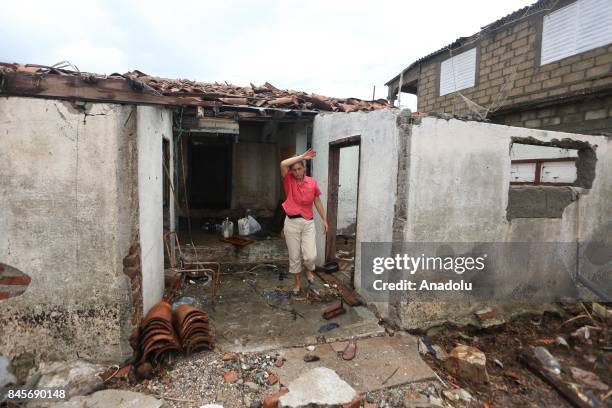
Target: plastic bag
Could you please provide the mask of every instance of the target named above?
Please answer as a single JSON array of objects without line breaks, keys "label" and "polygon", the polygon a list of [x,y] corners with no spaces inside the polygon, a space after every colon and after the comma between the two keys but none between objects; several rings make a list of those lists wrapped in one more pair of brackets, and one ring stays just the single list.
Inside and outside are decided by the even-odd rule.
[{"label": "plastic bag", "polygon": [[248,221],[249,229],[249,234],[253,234],[261,230],[261,226],[255,219],[255,218],[249,215],[247,217]]},{"label": "plastic bag", "polygon": [[250,231],[248,218],[245,217],[238,220],[238,231],[239,235],[244,236],[250,235]]}]

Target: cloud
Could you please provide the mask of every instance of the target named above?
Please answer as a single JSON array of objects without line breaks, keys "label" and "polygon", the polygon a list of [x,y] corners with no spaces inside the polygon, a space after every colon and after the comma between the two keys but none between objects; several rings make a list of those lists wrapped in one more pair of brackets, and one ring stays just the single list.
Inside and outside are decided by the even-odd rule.
[{"label": "cloud", "polygon": [[[529,0],[494,2],[482,0],[412,2],[400,0],[356,1],[297,0],[289,1],[272,0],[255,2],[246,0],[169,2],[159,0],[145,1],[91,0],[86,3],[71,0],[64,2],[29,1],[5,3],[0,18],[0,60],[50,64],[66,59],[85,71],[107,73],[137,69],[155,75],[211,81],[227,81],[243,85],[268,81],[279,87],[303,90],[332,96],[370,98],[375,84],[377,97],[386,97],[384,83],[413,61],[450,43],[460,36],[469,36],[485,25],[533,1]],[[415,97],[404,100],[415,108]]]}]

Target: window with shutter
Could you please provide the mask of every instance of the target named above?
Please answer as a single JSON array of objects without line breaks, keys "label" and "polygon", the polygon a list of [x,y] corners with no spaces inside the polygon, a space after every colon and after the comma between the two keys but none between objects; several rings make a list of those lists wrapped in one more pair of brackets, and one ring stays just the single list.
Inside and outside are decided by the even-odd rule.
[{"label": "window with shutter", "polygon": [[442,62],[440,72],[440,97],[455,91],[475,86],[476,66],[476,47],[469,50],[448,59]]},{"label": "window with shutter", "polygon": [[578,0],[569,5],[544,16],[543,23],[541,58],[541,66],[594,48],[612,43],[612,0]]}]

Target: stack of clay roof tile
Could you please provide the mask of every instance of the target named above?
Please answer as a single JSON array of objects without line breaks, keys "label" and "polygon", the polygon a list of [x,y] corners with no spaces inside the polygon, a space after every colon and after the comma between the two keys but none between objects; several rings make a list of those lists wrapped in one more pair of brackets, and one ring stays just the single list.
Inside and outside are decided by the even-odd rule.
[{"label": "stack of clay roof tile", "polygon": [[177,352],[182,349],[189,353],[205,349],[212,350],[214,346],[213,335],[209,323],[207,313],[188,305],[181,305],[173,312],[171,305],[167,302],[161,301],[151,308],[142,323],[139,337],[140,357],[141,364],[147,362],[158,364],[166,353]]},{"label": "stack of clay roof tile", "polygon": [[206,83],[183,79],[170,79],[152,76],[136,70],[123,74],[102,75],[77,71],[75,67],[66,62],[49,67],[41,65],[32,64],[0,63],[0,69],[32,74],[51,75],[70,75],[81,76],[86,82],[94,84],[96,78],[111,78],[125,80],[132,83],[136,88],[158,95],[175,96],[189,96],[207,100],[218,101],[225,105],[234,105],[267,108],[275,108],[310,111],[331,111],[340,112],[371,111],[379,109],[393,107],[384,99],[369,101],[353,98],[336,98],[298,91],[279,89],[267,82],[263,85],[238,86],[227,83]]},{"label": "stack of clay roof tile", "polygon": [[189,305],[179,305],[175,311],[175,327],[181,341],[183,348],[189,353],[199,351],[204,349],[211,350],[214,348],[214,344],[210,327],[207,313]]}]

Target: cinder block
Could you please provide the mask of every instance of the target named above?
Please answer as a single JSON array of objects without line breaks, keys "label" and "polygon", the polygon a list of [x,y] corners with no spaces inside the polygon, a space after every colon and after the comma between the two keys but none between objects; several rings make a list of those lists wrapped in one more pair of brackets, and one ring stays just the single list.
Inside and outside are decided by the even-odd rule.
[{"label": "cinder block", "polygon": [[603,119],[608,117],[607,110],[608,109],[597,109],[599,110],[587,111],[585,114],[585,120],[590,120]]},{"label": "cinder block", "polygon": [[586,75],[588,77],[593,77],[600,76],[611,73],[610,66],[610,64],[604,64],[606,65],[597,66],[587,70]]},{"label": "cinder block", "polygon": [[584,79],[585,71],[577,71],[579,72],[574,72],[563,76],[562,79],[564,83],[569,83],[578,81]]},{"label": "cinder block", "polygon": [[593,58],[588,58],[590,59],[583,60],[572,64],[572,71],[574,72],[582,70],[585,70],[594,66],[595,64],[595,59]]}]

